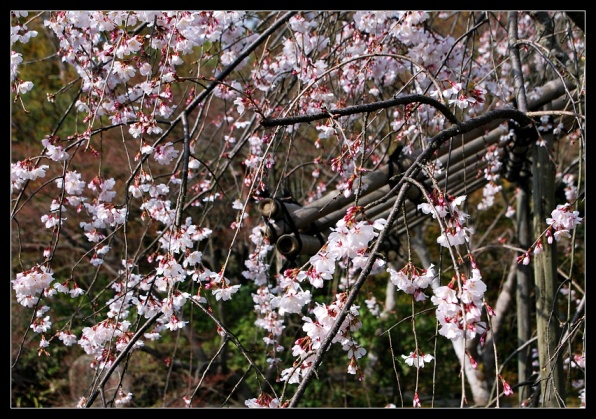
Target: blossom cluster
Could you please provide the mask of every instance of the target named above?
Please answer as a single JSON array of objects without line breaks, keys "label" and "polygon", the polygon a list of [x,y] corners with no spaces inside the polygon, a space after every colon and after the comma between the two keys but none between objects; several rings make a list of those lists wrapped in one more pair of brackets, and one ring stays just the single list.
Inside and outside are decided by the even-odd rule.
[{"label": "blossom cluster", "polygon": [[450,196],[434,189],[430,196],[431,202],[426,202],[418,204],[417,208],[426,214],[431,214],[434,219],[442,219],[445,223],[445,228],[440,237],[437,238],[437,243],[445,247],[455,246],[467,243],[470,239],[470,235],[474,233],[474,228],[465,225],[469,215],[459,207],[466,201],[466,195],[455,197]]},{"label": "blossom cluster", "polygon": [[[249,270],[242,274],[262,284],[253,296],[255,310],[259,317],[255,324],[268,332],[264,340],[271,347],[273,353],[283,350],[276,342],[285,327],[283,320],[285,314],[299,314],[313,300],[310,290],[304,288],[307,284],[316,289],[324,286],[325,281],[332,279],[338,266],[360,269],[369,256],[367,252],[371,242],[386,223],[382,218],[374,222],[356,219],[363,209],[359,207],[350,207],[345,216],[337,222],[329,235],[327,243],[314,255],[310,257],[308,268],[303,270],[297,269],[287,269],[281,274],[276,275],[276,285],[272,287],[261,282],[262,274],[258,274],[260,261],[271,247],[262,236],[262,232],[253,230],[252,241],[258,244],[259,254],[251,256],[245,263]],[[328,306],[318,303],[312,311],[316,318],[315,321],[306,315],[302,317],[304,324],[303,329],[308,335],[297,340],[293,348],[293,355],[298,357],[293,366],[282,371],[282,380],[297,384],[309,369],[313,358],[329,331],[333,327],[336,317],[342,309],[347,294],[341,293],[336,296],[336,302]],[[367,352],[353,338],[351,334],[360,327],[358,306],[352,306],[332,343],[338,342],[348,354],[349,363],[347,371],[353,375],[360,372],[356,361]],[[280,361],[277,357],[273,356],[267,359],[272,366]],[[383,262],[376,260],[375,266],[382,266]]]},{"label": "blossom cluster", "polygon": [[[486,285],[482,280],[482,275],[471,254],[471,276],[461,273],[450,281],[448,285],[434,287],[430,300],[436,307],[436,315],[440,325],[439,334],[454,341],[462,338],[473,339],[478,335],[483,336],[487,329],[487,325],[482,319],[482,308],[486,307],[489,314],[493,314],[492,308],[484,301],[484,294],[487,289]],[[443,247],[455,246],[467,243],[474,229],[464,226],[469,215],[460,208],[467,196],[452,197],[433,190],[430,196],[431,201],[417,205],[425,214],[432,214],[433,218],[442,219],[446,225],[444,231],[437,240]],[[432,283],[435,273],[433,264],[426,270],[420,270],[410,262],[398,271],[388,267],[390,278],[399,290],[412,295],[417,302],[424,301],[428,298],[423,291]]]},{"label": "blossom cluster", "polygon": [[584,217],[579,217],[579,211],[572,209],[571,203],[567,203],[558,205],[551,213],[551,217],[547,217],[546,222],[548,226],[546,229],[533,245],[517,258],[517,262],[527,266],[530,262],[531,256],[531,252],[535,255],[542,253],[544,249],[543,237],[545,237],[548,244],[552,244],[559,241],[562,237],[571,238],[571,231],[578,225],[582,223]]},{"label": "blossom cluster", "polygon": [[496,145],[492,145],[488,149],[483,158],[487,163],[487,165],[483,170],[484,177],[488,182],[483,188],[483,200],[476,206],[480,210],[485,210],[493,206],[494,202],[494,197],[502,190],[502,186],[497,182],[500,178],[500,172],[502,165],[499,154],[499,150]]},{"label": "blossom cluster", "polygon": [[284,406],[280,406],[280,402],[278,398],[270,395],[266,393],[262,393],[256,398],[249,399],[245,401],[245,405],[249,408],[278,408]]},{"label": "blossom cluster", "polygon": [[482,308],[485,307],[490,315],[494,315],[494,311],[484,300],[484,294],[488,288],[482,280],[480,270],[473,264],[472,277],[467,277],[464,273],[460,273],[460,278],[453,278],[448,285],[437,287],[430,301],[436,306],[436,315],[440,325],[439,334],[451,340],[456,341],[462,338],[473,339],[478,335],[483,338],[488,326],[482,319]]},{"label": "blossom cluster", "polygon": [[398,271],[392,268],[387,268],[387,271],[390,275],[391,282],[400,290],[408,294],[413,295],[415,301],[424,301],[429,297],[423,292],[432,282],[436,275],[433,264],[426,270],[420,270],[409,261],[403,268]]},{"label": "blossom cluster", "polygon": [[[296,340],[292,349],[292,355],[298,357],[293,366],[281,371],[281,380],[290,383],[300,383],[303,378],[313,366],[313,359],[336,322],[336,318],[343,308],[347,297],[346,293],[336,295],[336,301],[329,305],[317,303],[313,311],[315,321],[306,315],[301,319],[305,322],[302,328],[308,336]],[[358,365],[357,360],[366,354],[366,350],[358,344],[352,336],[353,332],[359,330],[362,325],[359,319],[359,306],[351,305],[347,315],[340,326],[338,333],[333,338],[332,343],[340,343],[343,350],[347,352],[349,361],[347,373],[358,374],[360,380],[364,378]]]},{"label": "blossom cluster", "polygon": [[550,227],[546,233],[547,239],[549,244],[553,243],[553,236],[556,241],[559,241],[561,237],[571,237],[570,230],[574,229],[577,225],[581,224],[583,218],[579,216],[579,211],[573,210],[570,203],[559,204],[551,213],[551,217],[546,218],[546,222]]},{"label": "blossom cluster", "polygon": [[[482,319],[482,307],[486,307],[488,313],[494,313],[484,300],[484,294],[487,289],[486,285],[482,280],[481,272],[473,261],[472,275],[469,279],[464,273],[460,274],[460,278],[454,278],[448,285],[435,287],[430,300],[436,307],[436,315],[440,325],[439,334],[455,341],[462,338],[473,339],[478,335],[483,336],[487,329],[487,325]],[[428,297],[423,292],[432,282],[436,275],[432,264],[427,270],[420,270],[411,263],[407,263],[401,270],[397,271],[391,268],[386,269],[390,275],[390,280],[399,290],[412,295],[416,302],[425,301]],[[424,365],[422,361],[428,362],[432,359],[413,352],[407,356],[403,356],[411,366],[413,362],[420,363],[420,368]]]},{"label": "blossom cluster", "polygon": [[[24,81],[18,77],[19,69],[18,71],[19,64],[23,62],[22,54],[11,50],[10,76],[11,90],[19,95],[29,92],[33,87],[33,83],[30,81]],[[28,43],[30,39],[38,35],[37,31],[28,29],[27,25],[19,23],[18,20],[21,17],[28,17],[28,11],[11,11],[11,18],[13,18],[17,21],[11,27],[11,32],[10,41],[11,47],[15,42]]]}]

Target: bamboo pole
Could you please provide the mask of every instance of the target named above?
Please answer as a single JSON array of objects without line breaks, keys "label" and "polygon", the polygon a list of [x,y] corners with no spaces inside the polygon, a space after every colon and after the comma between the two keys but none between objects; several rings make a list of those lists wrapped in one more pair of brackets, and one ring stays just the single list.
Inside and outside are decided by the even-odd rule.
[{"label": "bamboo pole", "polygon": [[283,219],[284,215],[284,207],[289,212],[293,212],[302,207],[298,204],[287,202],[283,202],[277,199],[271,198],[263,198],[258,204],[258,209],[262,216],[272,218],[276,220]]},{"label": "bamboo pole", "polygon": [[[448,179],[451,185],[457,185],[462,182],[468,182],[468,179],[475,179],[487,166],[487,162],[478,155],[469,155],[463,160],[457,162],[457,158],[464,155],[461,153],[455,153],[454,158],[456,162],[451,164],[449,168],[449,175]],[[334,225],[337,220],[345,215],[352,203],[318,220],[320,227],[328,227]],[[393,196],[388,199],[366,210],[367,217],[373,216],[392,206],[396,196]],[[408,201],[421,202],[420,192],[417,187],[412,185],[407,193],[412,195]],[[382,198],[386,196],[390,191],[389,185],[386,185],[373,194],[368,195],[371,198],[378,195]],[[447,173],[445,170],[436,176],[436,181],[442,189],[445,189],[445,181]],[[420,183],[424,183],[430,186],[430,180],[421,174],[422,179],[418,179]],[[359,205],[365,206],[375,201],[368,199],[365,201],[359,201]],[[502,156],[503,150],[499,148],[498,153]]]},{"label": "bamboo pole", "polygon": [[[430,215],[417,215],[418,209],[411,203],[406,203],[406,216],[408,219],[408,228],[411,228],[429,219]],[[458,196],[464,193],[469,193],[482,187],[489,182],[484,178],[480,178],[468,185],[463,185],[449,193],[454,196]],[[400,223],[400,220],[403,224],[403,216],[399,216],[394,224],[394,230],[397,229],[396,234],[400,235],[406,232],[405,226],[397,227]],[[386,218],[389,214],[389,210],[387,210],[372,219]],[[408,208],[409,204],[413,205]]]},{"label": "bamboo pole", "polygon": [[[332,212],[342,208],[354,201],[354,196],[346,197],[339,191],[332,191],[320,199],[301,208],[290,214],[295,221],[296,227],[299,229],[304,227],[326,215]],[[388,166],[384,166],[378,170],[362,177],[363,193],[369,193],[375,191],[383,186],[387,184],[388,174]]]},{"label": "bamboo pole", "polygon": [[[482,128],[473,130],[463,135],[463,145],[452,150],[450,154],[447,145],[442,146],[437,153],[437,157],[441,163],[445,167],[449,158],[458,159],[460,155],[475,153],[485,150],[490,145],[497,144],[502,136],[507,133],[508,129],[501,125],[503,121],[493,121]],[[354,200],[353,196],[345,197],[340,191],[332,191],[320,199],[294,211],[290,211],[290,215],[294,220],[296,228],[300,229],[316,220],[335,212],[341,212],[343,208],[351,206]],[[362,177],[363,196],[376,191],[387,183],[389,173],[387,165],[378,170]],[[539,98],[529,101],[531,108],[534,108],[558,97],[565,93],[565,87],[561,81],[554,81],[545,84],[539,93]],[[562,106],[565,100],[558,99],[557,105]],[[491,130],[486,133],[487,128]],[[378,191],[377,195],[382,194]]]},{"label": "bamboo pole", "polygon": [[[345,210],[353,205],[354,198],[351,196],[347,198],[340,193],[334,191],[320,199],[293,212],[290,213],[298,230],[316,220],[326,219],[333,219],[340,214],[345,215]],[[488,146],[497,143],[500,139],[507,131],[502,127],[497,127],[488,134],[475,139],[466,144],[461,147],[456,148],[451,152],[452,160],[456,162],[465,155],[479,152]],[[373,195],[369,197],[363,202],[368,202],[374,197],[383,198],[390,189],[382,189],[388,182],[388,167],[386,166],[375,172],[371,173],[363,178],[363,185],[367,185],[365,190],[375,191]],[[445,167],[449,158],[448,149],[442,148],[438,158],[441,162],[442,166]],[[328,218],[324,217],[334,213],[332,217]],[[479,159],[475,155],[472,159]],[[366,194],[362,199],[366,198]]]},{"label": "bamboo pole", "polygon": [[[317,253],[327,239],[327,235],[321,235],[321,240],[314,236],[302,234],[289,233],[291,234],[285,234],[279,237],[276,243],[277,250],[283,255],[287,257],[295,257],[299,255],[307,255],[311,256]],[[322,239],[324,243],[320,243]]]},{"label": "bamboo pole", "polygon": [[[264,233],[275,240],[286,234],[297,232],[311,234],[322,231],[332,226],[345,215],[348,208],[354,204],[354,196],[346,197],[339,191],[332,191],[319,200],[304,206],[282,202],[268,197],[259,203],[259,210],[263,216],[271,218],[264,227]],[[470,176],[476,177],[469,170],[481,171],[486,165],[479,153],[491,145],[498,144],[501,137],[509,131],[502,125],[502,121],[493,121],[482,128],[473,130],[463,135],[462,144],[452,149],[450,154],[447,146],[441,147],[437,152],[437,158],[444,169],[449,162],[449,182],[457,184],[466,180]],[[364,206],[372,204],[377,200],[382,201],[372,209],[367,209],[367,215],[374,216],[381,214],[393,204],[395,198],[385,199],[391,189],[388,178],[390,173],[387,165],[362,177],[362,186],[358,204]],[[535,108],[554,99],[553,108],[563,108],[569,99],[565,94],[566,87],[561,80],[555,80],[545,84],[540,90],[536,99],[527,101],[530,109]],[[399,160],[405,171],[413,161],[416,156],[402,155]],[[437,176],[437,181],[440,186],[445,187],[445,171]],[[418,180],[422,183],[430,183],[422,174]],[[409,193],[416,196],[417,188],[412,186]],[[287,214],[283,210],[282,205],[286,206]],[[502,155],[503,151],[501,146],[498,151]],[[467,191],[472,192],[471,184]],[[286,220],[285,214],[292,219]],[[415,205],[411,209],[415,212]]]}]

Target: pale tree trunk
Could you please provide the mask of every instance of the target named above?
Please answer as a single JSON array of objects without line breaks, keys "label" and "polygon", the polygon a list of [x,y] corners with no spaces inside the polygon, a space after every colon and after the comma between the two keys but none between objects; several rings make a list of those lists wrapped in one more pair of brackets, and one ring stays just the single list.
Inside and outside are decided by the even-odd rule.
[{"label": "pale tree trunk", "polygon": [[495,391],[499,389],[494,387],[498,380],[500,364],[497,364],[496,353],[494,346],[499,341],[501,325],[506,317],[515,293],[517,266],[516,258],[514,258],[510,266],[509,272],[506,280],[502,287],[496,302],[493,307],[495,314],[491,322],[491,331],[488,335],[481,355],[483,365],[487,375],[488,386]]},{"label": "pale tree trunk", "polygon": [[483,407],[487,405],[489,401],[490,393],[488,383],[484,374],[480,368],[473,368],[472,365],[465,352],[466,349],[477,361],[479,357],[477,350],[478,343],[478,339],[466,340],[466,346],[464,351],[463,340],[461,339],[456,341],[452,341],[452,345],[461,365],[464,365],[464,372],[472,394],[474,405],[478,407]]},{"label": "pale tree trunk", "polygon": [[[432,262],[426,246],[424,240],[425,228],[427,224],[423,223],[424,224],[419,224],[411,228],[412,233],[411,236],[411,244],[412,248],[420,260],[423,268],[428,268]],[[439,285],[433,282],[432,286],[435,288]]]}]

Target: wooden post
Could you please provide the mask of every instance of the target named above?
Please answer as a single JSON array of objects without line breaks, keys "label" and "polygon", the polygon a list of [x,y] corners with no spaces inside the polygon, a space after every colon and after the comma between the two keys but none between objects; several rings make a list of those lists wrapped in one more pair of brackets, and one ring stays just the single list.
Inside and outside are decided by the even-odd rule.
[{"label": "wooden post", "polygon": [[[540,370],[539,380],[541,388],[541,404],[545,407],[562,407],[560,401],[564,399],[564,377],[562,367],[562,351],[557,351],[557,345],[560,333],[560,328],[556,302],[557,278],[557,271],[556,242],[551,245],[545,242],[543,252],[534,256],[534,273],[536,304],[538,347]],[[555,167],[549,155],[553,152],[553,136],[551,132],[542,136],[546,143],[545,147],[534,144],[532,149],[533,169],[533,237],[539,237],[546,229],[546,218],[551,216],[551,211],[556,208],[555,195]]]},{"label": "wooden post", "polygon": [[[530,286],[532,278],[532,273],[529,265],[518,264],[517,268],[516,277],[517,284],[516,291],[517,323],[517,339],[519,348],[531,339],[530,318]],[[529,185],[528,179],[522,179],[518,182],[517,209],[516,213],[517,221],[517,234],[519,242],[519,246],[523,249],[528,249],[531,243],[530,195],[528,191]],[[518,352],[518,382],[522,383],[526,382],[531,373],[531,362],[530,349]],[[530,397],[531,391],[530,386],[523,386],[519,388],[518,400],[520,404]]]}]

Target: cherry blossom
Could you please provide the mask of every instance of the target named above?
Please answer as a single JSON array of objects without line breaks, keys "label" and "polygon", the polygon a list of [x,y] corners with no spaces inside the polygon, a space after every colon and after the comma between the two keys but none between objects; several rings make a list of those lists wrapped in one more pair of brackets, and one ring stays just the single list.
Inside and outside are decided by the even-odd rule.
[{"label": "cherry blossom", "polygon": [[413,407],[417,408],[421,407],[421,404],[420,399],[418,393],[419,392],[415,392],[413,402]]},{"label": "cherry blossom", "polygon": [[59,339],[67,346],[71,346],[77,342],[77,338],[76,337],[72,332],[68,331],[59,331],[57,334]]},{"label": "cherry blossom", "polygon": [[257,398],[249,399],[245,401],[245,405],[249,408],[275,408],[282,407],[278,398],[275,398],[266,393],[261,393]]},{"label": "cherry blossom", "polygon": [[29,270],[16,274],[16,279],[11,281],[17,297],[17,301],[21,304],[28,307],[32,307],[38,302],[40,294],[50,287],[51,284],[54,279],[52,269],[43,265],[37,265]]},{"label": "cherry blossom", "polygon": [[216,300],[220,300],[220,299],[224,301],[230,300],[232,295],[238,291],[241,286],[239,285],[235,285],[231,286],[227,286],[223,288],[219,288],[212,291],[214,296],[216,297]]},{"label": "cherry blossom", "polygon": [[[554,238],[558,241],[562,236],[566,237],[570,237],[570,230],[575,228],[575,226],[581,224],[583,218],[579,216],[579,211],[572,210],[570,203],[563,204],[557,205],[556,209],[552,211],[551,216],[546,219],[546,223],[554,230]],[[549,244],[553,241],[549,236]]]},{"label": "cherry blossom", "polygon": [[30,160],[25,160],[11,164],[11,187],[13,191],[20,190],[25,182],[28,180],[35,180],[40,177],[45,177],[46,171],[49,167],[48,165],[41,165],[37,166]]},{"label": "cherry blossom", "polygon": [[[11,283],[18,303],[36,310],[29,327],[39,337],[39,353],[46,353],[53,336],[67,346],[76,344],[94,357],[93,368],[110,367],[121,351],[141,348],[144,340],[131,341],[142,320],[157,317],[141,338],[154,341],[188,327],[187,310],[198,305],[213,313],[210,304],[228,302],[245,292],[252,298],[254,323],[267,350],[262,359],[285,384],[299,384],[319,366],[314,363],[328,337],[346,353],[345,371],[361,381],[365,376],[359,364],[370,352],[359,341],[363,315],[380,316],[381,305],[373,293],[346,304],[366,267],[372,282],[380,276],[411,297],[412,304],[434,308],[441,336],[453,340],[483,338],[489,330],[485,317],[495,315],[485,299],[488,288],[469,248],[475,233],[465,209],[467,195],[451,195],[435,186],[418,210],[443,230],[431,239],[454,254],[455,272],[444,286],[433,264],[425,270],[408,261],[401,265],[385,259],[384,250],[372,251],[390,223],[360,201],[371,189],[364,175],[382,166],[387,151],[395,142],[411,157],[446,128],[457,125],[437,107],[414,102],[389,109],[387,121],[371,113],[366,125],[359,115],[341,115],[333,110],[408,94],[425,95],[448,106],[462,123],[501,103],[511,104],[517,89],[506,75],[514,71],[503,22],[487,15],[488,32],[478,31],[472,60],[467,56],[471,44],[431,29],[433,21],[449,19],[450,14],[419,11],[359,11],[333,18],[338,32],[333,35],[317,22],[326,12],[297,12],[283,23],[283,36],[267,38],[267,47],[248,51],[252,43],[260,39],[261,14],[244,11],[51,11],[43,23],[47,34],[55,36],[56,58],[80,81],[71,109],[76,118],[40,140],[38,156],[11,163],[11,189],[17,214],[23,204],[52,188],[43,210],[32,218],[48,241],[39,246],[40,263],[25,259]],[[320,235],[321,247],[300,261],[287,259],[281,269],[274,259],[275,235],[255,223],[254,204],[260,193],[277,194],[278,180],[291,181],[300,176],[312,182],[303,195],[303,204],[312,203],[332,190],[345,212]],[[546,221],[549,227],[517,260],[526,265],[547,246],[567,236],[584,220],[575,206],[583,179],[559,174],[568,203],[558,206]],[[11,11],[10,85],[15,104],[39,85],[20,78],[32,60],[18,44],[29,44],[39,33],[28,29],[27,12]],[[487,146],[477,155],[484,168],[477,173],[486,182],[475,210],[485,211],[500,203],[496,198],[502,193],[500,145]],[[102,303],[83,326],[49,315],[53,298],[76,299],[89,293],[87,300]],[[58,270],[63,236],[80,242],[75,267]],[[307,124],[293,123],[272,131],[265,128],[268,118],[322,114],[326,117]],[[246,407],[284,407],[284,400],[264,393],[245,401]],[[435,181],[448,170],[440,158],[429,157],[424,179]],[[537,127],[540,134],[552,130],[562,139],[566,128],[551,116],[542,116]],[[435,358],[417,349],[402,357],[407,365],[421,368]],[[123,148],[123,170],[113,173],[107,147]],[[522,39],[535,39],[529,14],[521,14],[518,32]],[[582,38],[569,31],[565,41],[576,54],[584,48]],[[282,355],[288,329],[303,335],[291,337],[291,359]],[[121,390],[113,402],[119,405],[131,402],[132,394]],[[229,250],[220,260],[212,254],[213,243]],[[287,218],[267,221],[273,229],[285,229]],[[64,91],[47,93],[49,103],[55,107]],[[516,141],[515,130],[507,130],[500,143]],[[108,277],[110,282],[97,298],[97,283]],[[374,131],[376,123],[393,131],[388,135]],[[133,229],[143,235],[139,243],[128,236]],[[316,153],[301,155],[306,140]],[[301,161],[293,172],[287,162],[296,157]],[[537,65],[531,62],[523,70],[530,77]],[[212,329],[223,337],[228,332],[218,325]],[[242,244],[242,261],[232,257]],[[574,359],[575,365],[585,368],[584,357]],[[500,375],[506,396],[512,389]],[[412,405],[422,406],[416,389]],[[515,209],[509,204],[506,217],[513,217]],[[184,395],[183,402],[192,406],[192,396]],[[108,266],[115,255],[120,268]]]},{"label": "cherry blossom", "polygon": [[421,352],[418,354],[411,351],[409,355],[401,355],[405,363],[409,366],[413,366],[417,368],[423,368],[425,364],[430,362],[435,358],[429,354],[425,354]]},{"label": "cherry blossom", "polygon": [[153,157],[158,163],[162,165],[166,165],[170,163],[173,159],[177,157],[179,153],[173,146],[171,142],[167,142],[166,144],[153,147]]}]

